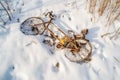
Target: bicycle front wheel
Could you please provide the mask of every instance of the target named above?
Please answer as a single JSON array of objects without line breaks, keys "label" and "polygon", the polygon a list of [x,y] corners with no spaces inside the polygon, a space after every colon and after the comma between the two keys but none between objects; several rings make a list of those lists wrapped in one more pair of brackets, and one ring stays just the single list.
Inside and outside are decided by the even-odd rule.
[{"label": "bicycle front wheel", "polygon": [[38,17],[31,17],[27,19],[23,22],[22,23],[20,26],[20,31],[26,35],[35,35],[42,34],[44,32],[45,28],[44,23],[42,19]]},{"label": "bicycle front wheel", "polygon": [[78,39],[80,40],[76,40],[76,41],[80,47],[80,51],[77,53],[72,53],[71,51],[67,50],[66,49],[65,57],[71,61],[73,62],[77,62],[88,61],[86,60],[90,59],[91,51],[92,53],[92,48],[90,42],[85,39]]}]

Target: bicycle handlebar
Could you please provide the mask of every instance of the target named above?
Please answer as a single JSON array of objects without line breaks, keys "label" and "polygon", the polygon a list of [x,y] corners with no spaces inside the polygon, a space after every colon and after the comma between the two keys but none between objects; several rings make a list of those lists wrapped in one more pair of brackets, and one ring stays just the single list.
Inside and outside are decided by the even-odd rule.
[{"label": "bicycle handlebar", "polygon": [[53,11],[48,12],[45,16],[47,16],[48,15],[50,19],[52,19],[53,20],[55,15],[53,15]]}]

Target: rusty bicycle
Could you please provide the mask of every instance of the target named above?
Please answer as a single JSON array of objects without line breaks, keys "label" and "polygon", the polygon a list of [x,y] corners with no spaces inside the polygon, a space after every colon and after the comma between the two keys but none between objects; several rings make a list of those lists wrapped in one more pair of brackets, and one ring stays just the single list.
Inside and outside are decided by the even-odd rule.
[{"label": "rusty bicycle", "polygon": [[[85,37],[85,36],[88,32],[88,29],[83,29],[80,34],[75,34],[74,31],[70,30],[67,31],[69,32],[64,32],[60,27],[56,26],[54,22],[53,24],[54,17],[53,12],[49,12],[44,16],[48,16],[50,18],[46,20],[48,21],[46,21],[39,17],[31,17],[27,19],[21,23],[20,28],[21,32],[25,34],[26,35],[43,35],[47,37],[49,36],[52,40],[52,42],[51,46],[54,46],[59,49],[64,49],[65,51],[65,57],[71,61],[73,62],[90,61],[91,59],[92,47],[90,42]],[[45,40],[42,42],[46,43],[50,42],[50,40]]]}]

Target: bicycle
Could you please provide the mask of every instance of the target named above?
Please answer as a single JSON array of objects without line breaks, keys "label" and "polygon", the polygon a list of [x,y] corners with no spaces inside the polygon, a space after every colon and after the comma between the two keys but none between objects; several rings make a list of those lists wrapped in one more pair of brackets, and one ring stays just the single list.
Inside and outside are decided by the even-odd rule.
[{"label": "bicycle", "polygon": [[[51,22],[54,20],[54,16],[52,12],[48,12],[45,16],[49,16],[49,20],[46,21],[39,17],[31,17],[27,19],[23,22],[21,24],[20,28],[21,32],[25,34],[26,35],[41,35],[45,34],[45,32],[49,33],[49,37],[51,37],[51,39],[52,39],[54,43],[56,48],[60,49],[64,49],[66,51],[65,53],[65,57],[71,61],[74,62],[88,61],[87,62],[91,60],[92,47],[89,41],[90,40],[85,39],[85,35],[88,33],[88,29],[86,29],[82,30],[80,34],[76,34],[71,30],[70,30],[67,32],[72,34],[72,36],[69,35],[63,31],[57,26],[56,27],[55,23]],[[59,34],[55,34],[56,32],[53,32],[53,28],[54,28],[59,31],[56,31],[59,32],[60,32],[62,36],[62,38]],[[48,34],[47,35],[48,37]]]}]

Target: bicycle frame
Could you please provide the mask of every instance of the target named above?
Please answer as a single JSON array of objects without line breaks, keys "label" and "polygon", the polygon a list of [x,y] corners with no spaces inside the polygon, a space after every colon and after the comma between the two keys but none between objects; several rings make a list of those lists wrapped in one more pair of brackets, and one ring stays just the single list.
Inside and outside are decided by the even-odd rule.
[{"label": "bicycle frame", "polygon": [[[68,44],[65,46],[63,47],[69,49],[73,52],[79,52],[80,48],[77,46],[76,45],[75,40],[68,36],[66,36],[68,35],[61,30],[61,29],[56,26],[57,29],[63,34],[64,34],[64,37],[68,39],[67,40]],[[50,20],[46,22],[44,22],[45,30],[47,30],[49,33],[50,31],[50,33],[55,39],[59,40],[59,43],[61,39],[58,38],[49,28],[50,22],[51,24],[53,19],[54,20],[53,16],[51,12],[50,12],[46,15],[49,15]],[[69,45],[73,45],[73,48],[69,48]],[[62,46],[65,44],[61,45]]]}]

